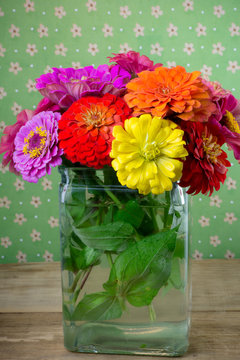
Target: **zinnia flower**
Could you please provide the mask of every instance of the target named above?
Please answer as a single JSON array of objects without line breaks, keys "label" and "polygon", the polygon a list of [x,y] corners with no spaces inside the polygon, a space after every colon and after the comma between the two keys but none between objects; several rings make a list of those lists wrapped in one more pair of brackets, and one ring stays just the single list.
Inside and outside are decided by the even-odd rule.
[{"label": "zinnia flower", "polygon": [[0,153],[4,153],[5,151],[2,162],[3,166],[6,166],[9,162],[9,171],[14,173],[19,176],[19,172],[16,170],[15,165],[13,159],[13,154],[15,150],[14,140],[21,127],[25,125],[28,120],[32,118],[33,114],[33,111],[27,109],[22,111],[17,115],[17,121],[15,124],[6,126],[3,132],[4,135],[2,136],[0,146]]},{"label": "zinnia flower", "polygon": [[183,173],[180,182],[180,186],[189,188],[187,192],[190,194],[197,194],[200,192],[211,195],[214,189],[219,190],[220,186],[220,183],[224,183],[225,179],[226,179],[227,167],[231,166],[230,162],[227,159],[227,155],[221,148],[224,142],[224,139],[218,131],[218,129],[212,125],[208,124],[192,122],[181,122],[181,128],[185,131],[186,147],[189,154],[184,163],[183,168]]},{"label": "zinnia flower", "polygon": [[236,119],[233,114],[233,113],[237,116],[239,116],[239,112],[237,109],[238,105],[238,101],[232,94],[228,94],[226,97],[222,98],[218,105],[219,113],[210,117],[209,122],[211,124],[218,128],[219,133],[223,136],[225,141],[229,147],[233,150],[235,158],[238,160],[240,159],[240,122],[238,123]]},{"label": "zinnia flower", "polygon": [[58,121],[61,115],[56,112],[46,111],[48,112],[42,112],[36,115],[23,126],[17,134],[15,140],[15,150],[13,154],[13,159],[15,164],[15,168],[19,171],[23,178],[25,180],[29,182],[37,182],[39,178],[51,173],[51,168],[60,165],[62,161],[61,157],[62,153],[62,150],[58,148]]},{"label": "zinnia flower", "polygon": [[120,183],[132,189],[138,189],[139,193],[146,195],[151,192],[155,194],[159,194],[172,189],[172,182],[181,178],[183,163],[178,158],[183,158],[188,154],[184,146],[185,143],[182,138],[184,133],[174,122],[158,117],[153,117],[149,114],[145,114],[138,117],[133,117],[125,121],[123,129],[121,126],[115,126],[113,130],[114,139],[112,145],[112,151],[110,155],[113,159],[112,164],[113,168],[117,171],[117,175]]},{"label": "zinnia flower", "polygon": [[51,111],[55,112],[60,110],[59,106],[53,103],[47,98],[43,98],[39,103],[37,107],[34,111],[28,109],[22,110],[17,116],[17,122],[12,125],[6,126],[3,132],[6,136],[2,136],[0,146],[0,153],[7,152],[3,157],[2,163],[5,167],[9,162],[9,171],[19,175],[19,173],[16,169],[13,159],[13,154],[15,150],[15,146],[14,141],[17,134],[21,127],[26,124],[27,121],[31,120],[33,116],[43,111]]},{"label": "zinnia flower", "polygon": [[102,97],[85,97],[73,103],[71,107],[63,114],[59,122],[59,136],[60,146],[64,151],[65,157],[74,163],[78,162],[89,167],[97,169],[101,168],[105,165],[111,165],[111,161],[109,154],[111,150],[112,137],[112,129],[114,125],[123,125],[124,121],[130,114],[130,110],[127,105],[122,99],[110,94],[107,94]]},{"label": "zinnia flower", "polygon": [[196,71],[188,74],[182,66],[178,66],[173,68],[159,67],[152,71],[144,71],[138,74],[137,78],[133,79],[126,85],[128,92],[124,98],[129,106],[134,111],[133,114],[137,115],[145,113],[150,113],[155,116],[165,117],[176,116],[183,120],[190,120],[203,122],[208,120],[209,116],[215,111],[216,107],[210,98],[210,93],[209,89],[202,81],[200,77],[200,72]]},{"label": "zinnia flower", "polygon": [[92,66],[88,66],[81,69],[67,68],[53,68],[53,73],[50,73],[42,75],[36,81],[36,87],[42,95],[50,99],[54,103],[65,109],[70,107],[72,103],[84,96],[100,96],[109,93],[119,96],[123,94],[126,89],[125,84],[130,80],[131,76],[128,72],[117,65],[110,68],[108,65],[101,65],[96,69]]},{"label": "zinnia flower", "polygon": [[142,56],[137,52],[133,51],[129,51],[126,53],[112,54],[116,56],[112,57],[107,57],[110,59],[109,62],[113,62],[117,63],[120,67],[124,69],[130,73],[132,77],[136,77],[137,73],[141,72],[145,70],[152,71],[156,68],[162,66],[162,64],[158,63],[154,65],[154,62],[150,60],[147,56],[143,55]]}]

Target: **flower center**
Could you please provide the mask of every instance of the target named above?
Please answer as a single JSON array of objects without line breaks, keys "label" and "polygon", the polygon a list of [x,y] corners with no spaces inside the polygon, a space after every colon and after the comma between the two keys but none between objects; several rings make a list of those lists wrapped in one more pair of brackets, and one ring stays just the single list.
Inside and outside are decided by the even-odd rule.
[{"label": "flower center", "polygon": [[161,151],[160,150],[157,144],[157,143],[153,142],[155,143],[147,143],[144,147],[142,151],[142,155],[147,161],[151,161],[159,157]]},{"label": "flower center", "polygon": [[42,152],[45,147],[47,136],[47,132],[46,130],[42,130],[42,126],[38,127],[36,127],[35,131],[31,130],[27,137],[23,140],[26,144],[23,148],[23,152],[25,155],[30,154],[30,158],[34,158],[39,157],[42,153]]},{"label": "flower center", "polygon": [[107,108],[103,106],[99,107],[96,105],[91,105],[91,107],[85,111],[85,112],[82,116],[83,119],[88,126],[92,125],[93,126],[97,127],[101,126],[104,122],[106,118],[107,112]]},{"label": "flower center", "polygon": [[205,135],[203,135],[203,148],[206,154],[207,159],[212,163],[217,163],[217,158],[221,155],[222,151],[221,146],[216,142],[217,138],[215,137],[211,134],[209,137],[205,137]]},{"label": "flower center", "polygon": [[222,121],[222,125],[226,126],[230,131],[240,134],[240,129],[238,123],[235,119],[231,112],[230,112],[226,110],[226,114],[224,116]]}]

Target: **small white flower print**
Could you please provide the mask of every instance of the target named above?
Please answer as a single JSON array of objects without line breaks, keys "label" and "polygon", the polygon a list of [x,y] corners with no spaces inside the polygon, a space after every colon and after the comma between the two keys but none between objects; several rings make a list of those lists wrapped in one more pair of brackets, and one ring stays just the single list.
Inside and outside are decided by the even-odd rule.
[{"label": "small white flower print", "polygon": [[26,0],[24,4],[25,10],[27,13],[31,11],[32,12],[36,11],[35,10],[34,7],[34,2],[29,0]]},{"label": "small white flower print", "polygon": [[0,207],[4,207],[8,209],[10,208],[11,201],[5,196],[2,198],[0,198]]},{"label": "small white flower print", "polygon": [[3,166],[2,162],[1,164],[0,162],[0,172],[4,174],[8,171],[8,166]]},{"label": "small white flower print", "polygon": [[132,30],[135,32],[135,36],[137,37],[142,36],[144,36],[144,27],[137,23],[134,29]]},{"label": "small white flower print", "polygon": [[204,64],[201,70],[201,72],[203,76],[204,79],[209,80],[209,76],[213,75],[212,74],[212,67],[210,67]]},{"label": "small white flower print", "polygon": [[104,24],[104,26],[102,30],[104,34],[104,37],[113,36],[113,28],[107,24]]},{"label": "small white flower print", "polygon": [[99,52],[98,45],[96,44],[89,43],[88,50],[89,53],[93,56],[94,56]]},{"label": "small white flower print", "polygon": [[210,236],[210,244],[214,246],[215,247],[216,247],[221,244],[221,241],[219,239],[217,235],[213,236]]},{"label": "small white flower print", "polygon": [[44,258],[46,262],[52,262],[53,260],[53,254],[49,252],[46,250],[45,251],[45,252],[43,256],[43,258]]},{"label": "small white flower print", "polygon": [[36,208],[38,208],[42,203],[40,199],[40,197],[38,197],[32,196],[32,199],[30,203],[32,205]]},{"label": "small white flower print", "polygon": [[18,259],[18,263],[23,263],[27,262],[26,257],[27,256],[24,252],[23,254],[22,251],[18,251],[18,255],[17,253],[16,258]]},{"label": "small white flower print", "polygon": [[203,254],[204,253],[202,253],[197,250],[195,250],[195,251],[192,255],[192,257],[196,260],[202,260]]},{"label": "small white flower print", "polygon": [[240,69],[240,66],[239,66],[237,61],[228,61],[228,65],[227,70],[228,71],[232,72],[233,74],[237,73],[235,72]]},{"label": "small white flower print", "polygon": [[14,115],[16,116],[18,114],[22,111],[22,107],[18,104],[15,102],[14,102],[13,106],[11,107],[11,111],[12,110]]},{"label": "small white flower print", "polygon": [[197,27],[195,29],[196,33],[197,31],[197,35],[198,37],[202,36],[206,36],[206,26],[204,26],[200,23],[198,23]]},{"label": "small white flower print", "polygon": [[23,181],[18,178],[16,178],[16,180],[14,184],[14,185],[16,189],[16,191],[23,190],[24,190],[24,181]]},{"label": "small white flower print", "polygon": [[37,30],[38,34],[39,32],[39,37],[41,38],[45,36],[46,37],[48,37],[48,27],[47,27],[42,24],[40,24]]},{"label": "small white flower print", "polygon": [[30,56],[34,56],[38,51],[36,47],[36,44],[27,44],[27,48],[26,51]]},{"label": "small white flower print", "polygon": [[88,0],[86,4],[87,9],[88,7],[88,12],[94,11],[98,10],[96,8],[96,1],[90,0]]},{"label": "small white flower print", "polygon": [[40,241],[41,241],[41,233],[34,229],[33,229],[31,234],[30,235],[32,239],[33,242]]},{"label": "small white flower print", "polygon": [[162,51],[165,49],[161,47],[159,43],[155,43],[157,44],[151,44],[151,49],[150,53],[154,55],[155,54],[159,56],[163,55],[162,54]]},{"label": "small white flower print", "polygon": [[75,69],[80,69],[81,67],[81,66],[80,62],[72,62],[72,67]]},{"label": "small white flower print", "polygon": [[4,13],[0,7],[0,17],[4,16]]},{"label": "small white flower print", "polygon": [[174,61],[167,61],[167,67],[169,68],[176,67],[176,62]]},{"label": "small white flower print", "polygon": [[4,121],[0,121],[0,132],[3,132],[4,128],[5,130],[6,125]]},{"label": "small white flower print", "polygon": [[54,15],[60,19],[62,19],[63,16],[66,16],[66,11],[65,11],[63,6],[59,6],[61,7],[55,7],[55,11]]},{"label": "small white flower print", "polygon": [[32,92],[36,92],[37,90],[35,84],[35,82],[33,80],[29,79],[26,85],[27,88],[29,93]]},{"label": "small white flower print", "polygon": [[122,6],[124,7],[120,7],[120,16],[121,16],[126,19],[127,17],[131,15],[131,11],[130,11],[128,6]]},{"label": "small white flower print", "polygon": [[66,49],[63,43],[60,43],[58,46],[56,43],[55,48],[56,48],[55,52],[55,56],[56,55],[66,56],[66,52],[68,51],[67,47]]},{"label": "small white flower print", "polygon": [[235,254],[229,250],[227,250],[224,256],[225,258],[229,260],[234,258],[235,256]]},{"label": "small white flower print", "polygon": [[46,178],[44,178],[41,184],[43,186],[43,190],[45,191],[48,190],[52,190],[52,181]]},{"label": "small white flower print", "polygon": [[48,221],[48,223],[51,227],[52,228],[60,226],[59,225],[59,219],[56,218],[55,219],[52,215]]},{"label": "small white flower print", "polygon": [[218,44],[213,44],[213,47],[212,54],[217,54],[221,56],[223,56],[223,51],[225,51],[225,47],[223,46],[222,46],[221,42],[216,43]]},{"label": "small white flower print", "polygon": [[19,74],[17,73],[23,70],[22,69],[22,68],[17,61],[16,63],[11,62],[10,65],[9,72],[11,72],[15,75]]},{"label": "small white flower print", "polygon": [[223,10],[222,5],[218,5],[220,6],[214,6],[214,10],[213,14],[217,16],[219,18],[225,14],[225,10]]},{"label": "small white flower print", "polygon": [[4,53],[6,52],[6,48],[3,48],[3,46],[4,45],[0,44],[0,57],[4,57],[5,56]]},{"label": "small white flower print", "polygon": [[201,218],[197,221],[200,223],[201,227],[205,227],[210,225],[209,224],[210,219],[205,217],[206,216],[201,216]]},{"label": "small white flower print", "polygon": [[11,24],[11,26],[9,30],[9,32],[12,38],[17,37],[21,36],[20,35],[19,31],[21,30],[13,24]]},{"label": "small white flower print", "polygon": [[51,66],[47,65],[44,70],[45,75],[47,73],[52,73],[53,72],[53,68],[52,70]]},{"label": "small white flower print", "polygon": [[0,87],[0,99],[4,99],[2,98],[5,97],[7,94],[4,88],[2,87]]},{"label": "small white flower print", "polygon": [[82,35],[81,30],[82,30],[80,26],[77,26],[77,24],[73,24],[71,30],[70,30],[72,33],[72,35],[74,38],[78,36],[79,37],[83,36]]},{"label": "small white flower print", "polygon": [[186,12],[190,10],[193,11],[194,9],[194,4],[193,0],[185,0],[182,4],[184,8],[184,12],[185,10]]},{"label": "small white flower print", "polygon": [[129,43],[123,43],[125,44],[120,44],[120,53],[127,53],[127,52],[132,50],[132,48],[127,44]]},{"label": "small white flower print", "polygon": [[195,51],[194,46],[194,44],[192,43],[186,43],[185,42],[183,51],[187,53],[189,55],[190,55]]},{"label": "small white flower print", "polygon": [[5,247],[6,248],[7,248],[12,245],[12,243],[9,238],[10,237],[1,237],[1,246]]},{"label": "small white flower print", "polygon": [[230,29],[229,27],[230,34],[232,37],[235,36],[240,36],[240,31],[239,33],[240,27],[240,26],[239,26],[234,23],[232,23]]},{"label": "small white flower print", "polygon": [[151,15],[155,17],[156,18],[160,18],[158,17],[163,15],[163,12],[160,8],[160,6],[155,6],[154,8],[154,5],[151,9]]},{"label": "small white flower print", "polygon": [[15,216],[14,223],[16,223],[21,226],[23,223],[27,221],[27,220],[24,216],[24,214],[20,213],[22,214],[17,214],[16,212]]},{"label": "small white flower print", "polygon": [[237,221],[237,219],[232,211],[232,213],[230,213],[226,212],[225,215],[226,217],[224,218],[224,222],[226,222],[230,224],[230,225],[235,221]]},{"label": "small white flower print", "polygon": [[168,35],[170,37],[174,36],[178,36],[178,31],[177,33],[178,27],[174,25],[171,23],[170,23],[167,29]]},{"label": "small white flower print", "polygon": [[220,208],[220,203],[221,205],[222,201],[219,197],[218,195],[214,195],[216,196],[211,196],[210,201],[210,206],[215,206],[219,208]]},{"label": "small white flower print", "polygon": [[224,183],[227,185],[227,189],[229,190],[233,189],[237,189],[236,184],[236,180],[235,180],[230,177],[228,177],[226,182]]}]

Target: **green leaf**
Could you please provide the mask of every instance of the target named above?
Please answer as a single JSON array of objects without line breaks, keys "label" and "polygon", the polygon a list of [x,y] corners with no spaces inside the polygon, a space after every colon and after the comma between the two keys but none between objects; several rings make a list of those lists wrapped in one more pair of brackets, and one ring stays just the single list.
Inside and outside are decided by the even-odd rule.
[{"label": "green leaf", "polygon": [[162,294],[163,296],[167,294],[170,290],[174,288],[180,290],[178,289],[183,289],[184,285],[184,281],[181,277],[180,261],[179,258],[173,258],[172,261],[171,273],[166,285],[162,290]]},{"label": "green leaf", "polygon": [[109,320],[121,317],[122,311],[120,303],[117,297],[112,296],[105,292],[101,292],[97,293],[93,293],[85,296],[83,298],[78,304],[72,316],[72,320],[78,321],[82,320],[93,321],[98,321]]},{"label": "green leaf", "polygon": [[75,266],[75,268],[84,270],[85,269],[92,265],[96,264],[98,261],[102,253],[102,251],[87,247],[82,248],[73,240],[71,240],[70,248],[70,252],[72,260]]},{"label": "green leaf", "polygon": [[145,238],[135,243],[129,247],[117,257],[111,271],[108,281],[103,285],[106,290],[113,295],[119,295],[127,299],[129,303],[135,306],[142,306],[149,305],[160,289],[167,280],[171,272],[171,258],[175,247],[176,239],[176,231],[172,229]]},{"label": "green leaf", "polygon": [[77,228],[73,227],[73,230],[75,233],[85,245],[92,248],[101,250],[106,251],[121,251],[127,247],[128,243],[132,240],[132,236],[134,229],[130,224],[122,222],[114,222],[106,225],[93,226],[85,228]]},{"label": "green leaf", "polygon": [[116,221],[122,221],[127,222],[134,226],[137,230],[138,229],[142,222],[144,216],[144,212],[142,208],[136,200],[129,200],[124,206],[124,208],[118,210],[114,217],[115,222]]}]

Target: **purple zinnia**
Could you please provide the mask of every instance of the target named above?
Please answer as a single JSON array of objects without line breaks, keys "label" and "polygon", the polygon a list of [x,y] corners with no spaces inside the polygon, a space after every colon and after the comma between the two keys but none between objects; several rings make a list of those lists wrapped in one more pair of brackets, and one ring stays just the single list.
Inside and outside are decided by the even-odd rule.
[{"label": "purple zinnia", "polygon": [[101,96],[108,93],[118,96],[123,95],[126,89],[125,85],[130,80],[131,76],[128,72],[117,65],[110,67],[107,65],[99,65],[96,69],[92,66],[87,66],[81,69],[67,68],[53,68],[53,73],[42,75],[36,81],[36,87],[42,95],[50,99],[54,103],[65,109],[69,108],[72,103],[84,96]]},{"label": "purple zinnia", "polygon": [[132,51],[130,51],[126,53],[112,54],[116,56],[112,57],[108,57],[110,62],[114,62],[118,64],[121,68],[127,71],[131,74],[132,78],[136,77],[137,73],[147,70],[152,71],[156,68],[162,66],[162,64],[160,63],[154,64],[154,62],[150,60],[147,56],[143,55],[141,57],[138,52]]},{"label": "purple zinnia", "polygon": [[25,180],[29,182],[37,182],[39,178],[51,173],[51,168],[60,165],[62,161],[61,156],[63,153],[62,149],[58,149],[58,122],[61,116],[58,112],[54,113],[51,111],[45,111],[47,112],[42,112],[36,115],[22,127],[15,137],[15,150],[13,154],[13,159],[15,164],[15,168],[19,171],[23,178]]},{"label": "purple zinnia", "polygon": [[214,114],[209,118],[209,122],[218,128],[219,133],[223,136],[228,146],[232,149],[234,153],[234,157],[238,160],[240,159],[240,127],[236,116],[239,120],[239,107],[238,109],[239,104],[236,98],[232,94],[228,94],[221,99],[218,105],[218,114]]}]

